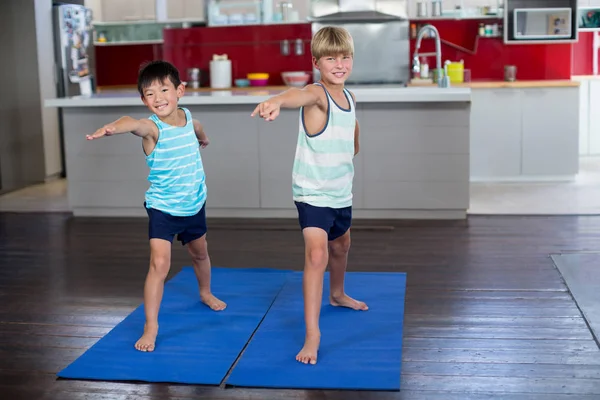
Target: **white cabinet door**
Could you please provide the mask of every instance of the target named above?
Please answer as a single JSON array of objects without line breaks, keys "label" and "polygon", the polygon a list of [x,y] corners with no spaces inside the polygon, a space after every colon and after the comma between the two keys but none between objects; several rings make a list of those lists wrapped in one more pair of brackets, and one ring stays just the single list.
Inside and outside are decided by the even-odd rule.
[{"label": "white cabinet door", "polygon": [[521,93],[519,89],[500,88],[496,89],[472,89],[470,140],[470,176],[472,181],[498,180],[515,178],[521,174]]},{"label": "white cabinet door", "polygon": [[205,15],[205,8],[204,1],[200,0],[183,0],[184,7],[184,13],[182,18],[186,19],[203,20]]},{"label": "white cabinet door", "polygon": [[579,157],[579,87],[562,87],[560,88],[531,88],[521,89],[523,105],[522,110],[523,147],[522,174],[533,176],[537,175],[558,176],[572,175],[578,173]]},{"label": "white cabinet door", "polygon": [[136,16],[139,16],[139,19],[144,20],[154,20],[156,17],[156,0],[133,0],[137,7]]},{"label": "white cabinet door", "polygon": [[130,20],[136,17],[136,14],[138,9],[136,1],[127,1],[127,2],[120,0],[102,0],[102,14],[103,20],[107,22],[114,21],[119,21]]},{"label": "white cabinet door", "polygon": [[587,109],[587,116],[589,123],[588,127],[589,149],[589,155],[600,155],[600,113],[597,111],[600,110],[600,80],[590,80],[588,86],[589,93]]},{"label": "white cabinet door", "polygon": [[122,21],[145,20],[151,20],[155,18],[155,0],[131,0],[127,1],[119,0],[102,0],[102,13],[103,21]]},{"label": "white cabinet door", "polygon": [[179,19],[184,18],[185,10],[185,6],[184,4],[185,0],[168,0],[167,3],[167,13],[168,19]]},{"label": "white cabinet door", "polygon": [[579,152],[581,156],[590,155],[590,109],[590,80],[581,80],[580,91],[579,99],[580,97],[579,118]]}]

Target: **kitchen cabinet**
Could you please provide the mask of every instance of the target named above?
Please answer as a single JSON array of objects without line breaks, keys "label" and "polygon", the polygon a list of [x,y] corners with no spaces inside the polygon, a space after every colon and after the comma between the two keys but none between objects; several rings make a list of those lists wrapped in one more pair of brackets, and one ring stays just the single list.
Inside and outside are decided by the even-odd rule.
[{"label": "kitchen cabinet", "polygon": [[588,101],[587,106],[588,114],[587,112],[588,132],[589,155],[600,155],[600,113],[597,111],[600,106],[600,80],[594,79],[588,81],[587,88],[588,86]]},{"label": "kitchen cabinet", "polygon": [[155,10],[155,0],[131,0],[127,1],[117,0],[102,0],[101,5],[101,11],[102,21],[106,22],[115,21],[151,20],[155,19],[156,15]]},{"label": "kitchen cabinet", "polygon": [[581,82],[579,96],[579,155],[586,155],[590,154],[590,93],[589,80],[582,80]]},{"label": "kitchen cabinet", "polygon": [[597,77],[575,77],[581,82],[579,100],[579,152],[580,156],[596,156],[600,155],[600,114],[594,111],[600,109],[600,79]]},{"label": "kitchen cabinet", "polygon": [[579,119],[579,95],[578,88],[573,87],[569,88],[530,88],[522,89],[522,174],[534,176],[572,176],[578,173],[579,157],[578,123]]},{"label": "kitchen cabinet", "polygon": [[579,158],[579,86],[568,87],[492,88],[473,89],[470,144],[470,181],[546,181],[572,179],[578,172]]},{"label": "kitchen cabinet", "polygon": [[205,16],[205,9],[204,1],[192,0],[167,0],[167,13],[168,19],[184,19],[203,20]]},{"label": "kitchen cabinet", "polygon": [[470,152],[471,176],[471,181],[485,180],[499,177],[516,176],[521,174],[521,94],[520,89],[504,88],[496,89],[476,89],[472,91]]}]

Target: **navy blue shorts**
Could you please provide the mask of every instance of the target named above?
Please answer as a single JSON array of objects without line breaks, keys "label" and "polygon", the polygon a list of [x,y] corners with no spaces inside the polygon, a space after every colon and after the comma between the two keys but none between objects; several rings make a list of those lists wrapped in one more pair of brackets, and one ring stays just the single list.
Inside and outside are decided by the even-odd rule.
[{"label": "navy blue shorts", "polygon": [[176,234],[178,239],[184,245],[205,235],[207,230],[205,211],[205,204],[202,208],[196,215],[190,216],[174,216],[156,209],[146,207],[146,203],[143,203],[149,217],[149,239],[157,238],[166,240],[172,242]]},{"label": "navy blue shorts", "polygon": [[318,207],[305,203],[299,202],[295,202],[299,216],[299,222],[302,229],[309,227],[315,227],[323,229],[328,235],[328,240],[331,241],[343,236],[351,227],[352,213],[352,206],[339,209],[324,207]]}]

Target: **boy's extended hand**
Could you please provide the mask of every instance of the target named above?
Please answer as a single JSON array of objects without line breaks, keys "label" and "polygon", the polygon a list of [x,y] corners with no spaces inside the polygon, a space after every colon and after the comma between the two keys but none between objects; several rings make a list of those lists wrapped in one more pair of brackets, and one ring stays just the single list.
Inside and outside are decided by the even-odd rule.
[{"label": "boy's extended hand", "polygon": [[253,117],[258,114],[262,118],[263,118],[267,121],[271,121],[275,119],[279,115],[280,109],[280,104],[276,102],[270,101],[266,101],[261,103],[256,107],[251,115]]},{"label": "boy's extended hand", "polygon": [[112,125],[105,125],[105,126],[97,130],[94,134],[90,135],[86,135],[87,140],[92,140],[100,138],[104,136],[110,136],[116,133],[116,127]]},{"label": "boy's extended hand", "polygon": [[210,143],[210,142],[207,136],[204,136],[203,138],[199,140],[199,143],[202,149],[206,148]]}]

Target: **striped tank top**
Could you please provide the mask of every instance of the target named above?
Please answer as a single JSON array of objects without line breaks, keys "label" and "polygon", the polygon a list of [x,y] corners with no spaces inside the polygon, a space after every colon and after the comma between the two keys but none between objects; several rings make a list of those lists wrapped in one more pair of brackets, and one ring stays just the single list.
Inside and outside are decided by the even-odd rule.
[{"label": "striped tank top", "polygon": [[322,84],[316,83],[324,89],[327,99],[327,119],[325,127],[319,132],[309,137],[304,122],[304,109],[300,108],[300,124],[292,177],[293,199],[298,202],[303,202],[318,207],[342,208],[352,206],[352,191],[354,172],[353,158],[355,149],[354,144],[354,135],[356,122],[355,107],[351,94],[344,88],[344,93],[349,105],[348,109],[343,108],[336,103]]},{"label": "striped tank top", "polygon": [[205,203],[207,193],[203,165],[200,153],[199,143],[194,130],[191,114],[186,108],[180,108],[185,112],[186,120],[186,125],[182,127],[172,126],[163,122],[155,114],[149,117],[157,126],[159,131],[157,143],[152,153],[146,156],[146,161],[150,171],[148,178],[150,186],[145,195],[146,207],[156,209],[174,216],[191,216],[197,214]]}]

